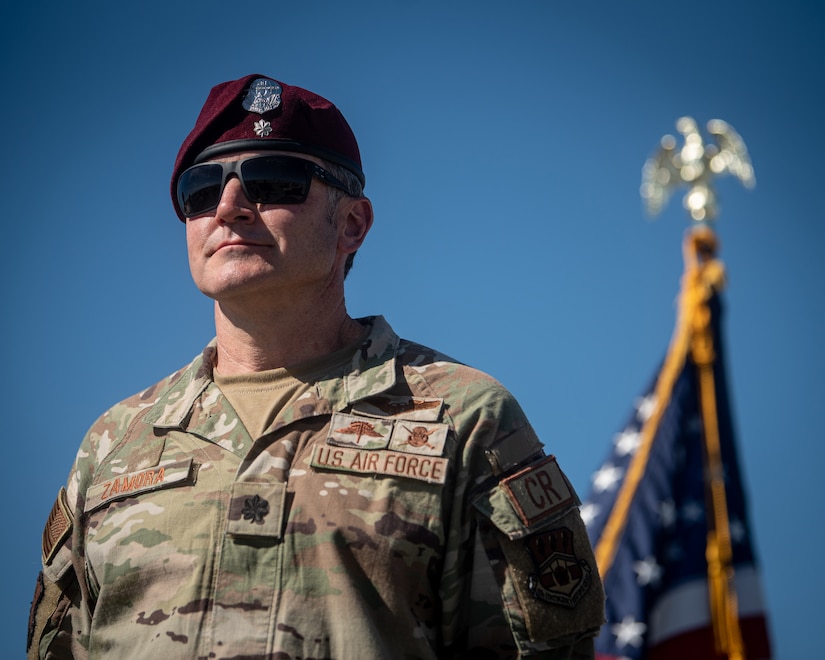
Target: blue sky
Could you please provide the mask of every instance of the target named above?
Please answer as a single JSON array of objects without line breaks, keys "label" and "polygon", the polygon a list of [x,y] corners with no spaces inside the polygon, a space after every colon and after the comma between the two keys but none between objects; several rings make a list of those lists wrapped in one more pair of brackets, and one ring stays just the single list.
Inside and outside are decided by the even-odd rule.
[{"label": "blue sky", "polygon": [[749,146],[758,185],[750,192],[730,177],[720,180],[721,215],[717,227],[728,275],[726,339],[735,419],[778,659],[806,660],[825,646],[819,612],[825,580],[817,568],[824,541],[819,483],[825,456],[822,427],[825,210],[817,197],[823,185],[825,9],[816,2],[652,1],[370,2],[230,3],[207,0],[63,3],[34,0],[0,7],[3,166],[5,311],[7,467],[2,486],[12,540],[5,544],[7,614],[0,623],[5,649],[22,648],[43,523],[86,429],[104,409],[188,362],[213,335],[211,304],[197,292],[188,274],[183,233],[167,195],[174,157],[212,84],[257,71],[330,97],[344,112],[358,136],[377,221],[348,281],[348,304],[352,315],[384,314],[398,332],[492,373],[516,394],[543,440],[581,493],[668,345],[681,272],[681,237],[689,222],[677,195],[655,223],[645,218],[638,192],[642,164],[680,116],[724,119],[735,127]]}]

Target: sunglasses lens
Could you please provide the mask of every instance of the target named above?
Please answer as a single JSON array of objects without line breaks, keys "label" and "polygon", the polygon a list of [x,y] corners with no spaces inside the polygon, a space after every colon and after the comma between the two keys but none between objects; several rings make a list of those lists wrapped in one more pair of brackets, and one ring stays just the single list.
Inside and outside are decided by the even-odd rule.
[{"label": "sunglasses lens", "polygon": [[193,168],[185,172],[178,181],[178,203],[185,216],[190,217],[199,214],[216,207],[220,200],[223,171],[222,166],[218,164],[205,164]]},{"label": "sunglasses lens", "polygon": [[[300,204],[306,200],[311,184],[312,174],[308,161],[284,156],[255,157],[240,161],[240,176],[249,202],[265,204]],[[178,204],[186,217],[192,217],[216,208],[220,202],[226,168],[235,164],[207,163],[190,168],[181,175],[177,186]]]},{"label": "sunglasses lens", "polygon": [[241,167],[242,178],[250,201],[266,204],[298,204],[304,202],[307,196],[311,182],[311,176],[303,161],[294,158],[272,157],[262,157],[245,160]]}]

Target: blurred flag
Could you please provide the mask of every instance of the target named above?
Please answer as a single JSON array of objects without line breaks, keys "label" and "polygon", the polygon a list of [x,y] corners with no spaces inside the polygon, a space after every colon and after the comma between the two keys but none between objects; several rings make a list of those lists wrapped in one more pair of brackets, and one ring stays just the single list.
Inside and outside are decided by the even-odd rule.
[{"label": "blurred flag", "polygon": [[647,390],[636,401],[632,415],[614,441],[606,460],[592,477],[592,489],[582,508],[605,587],[607,620],[596,642],[597,658],[643,660],[769,660],[770,646],[759,574],[751,540],[742,481],[737,458],[724,369],[724,357],[720,331],[720,293],[724,277],[722,265],[715,258],[715,236],[708,228],[689,232],[685,244],[685,266],[676,331],[663,364]]}]

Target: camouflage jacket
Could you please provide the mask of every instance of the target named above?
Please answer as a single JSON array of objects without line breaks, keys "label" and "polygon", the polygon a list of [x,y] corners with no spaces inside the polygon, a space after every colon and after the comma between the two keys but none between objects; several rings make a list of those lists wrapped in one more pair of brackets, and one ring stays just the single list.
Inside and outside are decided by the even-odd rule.
[{"label": "camouflage jacket", "polygon": [[44,565],[32,612],[30,657],[205,658],[307,659],[592,657],[592,638],[603,622],[603,592],[572,487],[540,443],[513,397],[495,380],[427,348],[400,339],[381,317],[369,318],[373,328],[345,374],[317,383],[295,403],[286,407],[263,437],[252,438],[212,379],[214,342],[186,368],[108,410],[91,428],[81,446],[66,488],[61,491],[44,532]]}]

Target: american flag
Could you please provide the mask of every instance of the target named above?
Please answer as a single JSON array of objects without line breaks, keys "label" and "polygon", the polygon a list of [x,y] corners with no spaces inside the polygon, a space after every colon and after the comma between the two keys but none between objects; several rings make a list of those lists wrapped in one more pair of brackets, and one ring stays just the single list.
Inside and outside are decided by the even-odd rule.
[{"label": "american flag", "polygon": [[[706,303],[711,314],[710,329],[716,354],[711,371],[706,372],[715,386],[716,414],[727,515],[726,523],[732,554],[734,606],[743,652],[736,656],[715,650],[713,617],[709,601],[708,562],[706,558],[709,524],[718,519],[710,511],[706,475],[705,425],[700,402],[700,372],[689,351],[675,364],[666,398],[658,386],[667,358],[645,392],[636,400],[632,414],[614,439],[607,457],[592,477],[592,489],[581,510],[599,561],[607,597],[606,621],[596,642],[598,660],[681,660],[742,658],[748,660],[770,659],[771,652],[758,566],[753,545],[742,478],[736,452],[719,324],[721,302],[715,292]],[[619,494],[632,471],[636,474],[632,498],[622,500]],[[645,462],[630,466],[637,454],[646,456]],[[618,521],[619,534],[604,534]],[[600,555],[600,542],[614,549]]]}]

